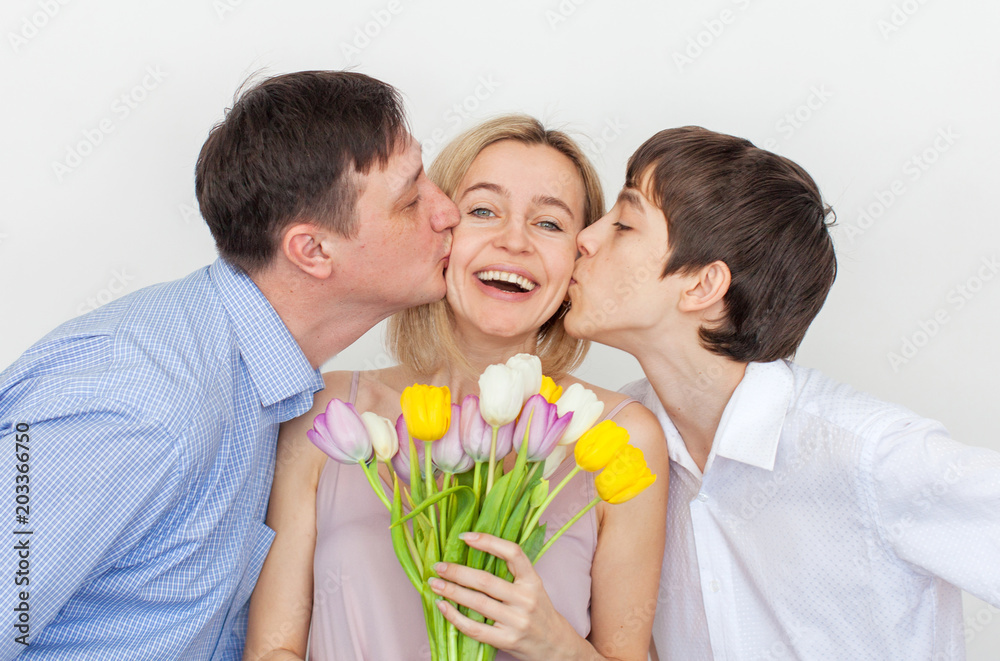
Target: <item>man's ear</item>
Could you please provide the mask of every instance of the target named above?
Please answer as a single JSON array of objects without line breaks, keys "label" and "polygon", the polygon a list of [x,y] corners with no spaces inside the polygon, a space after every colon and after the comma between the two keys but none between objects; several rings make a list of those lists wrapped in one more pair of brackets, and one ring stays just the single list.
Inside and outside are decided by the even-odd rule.
[{"label": "man's ear", "polygon": [[699,269],[692,274],[685,289],[681,294],[679,308],[685,312],[692,312],[705,311],[722,301],[731,284],[731,273],[727,264],[718,260]]},{"label": "man's ear", "polygon": [[305,222],[293,224],[284,230],[281,240],[281,250],[287,260],[302,271],[318,279],[327,279],[333,274],[335,267],[335,253],[338,242],[334,232],[312,223]]}]

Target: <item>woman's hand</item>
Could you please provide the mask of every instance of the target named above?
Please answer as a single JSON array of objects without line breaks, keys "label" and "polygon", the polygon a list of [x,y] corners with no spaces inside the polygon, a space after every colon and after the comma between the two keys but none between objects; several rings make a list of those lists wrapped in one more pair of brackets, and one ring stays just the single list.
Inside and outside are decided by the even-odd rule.
[{"label": "woman's hand", "polygon": [[594,653],[593,648],[583,640],[554,608],[534,567],[518,544],[484,533],[466,533],[461,537],[471,547],[493,555],[505,561],[514,578],[512,583],[484,571],[450,563],[438,563],[433,567],[442,579],[430,578],[429,584],[434,593],[474,610],[493,621],[493,625],[476,622],[461,614],[454,605],[443,599],[437,603],[444,616],[464,635],[503,650],[524,661],[567,658],[590,658],[585,650]]}]

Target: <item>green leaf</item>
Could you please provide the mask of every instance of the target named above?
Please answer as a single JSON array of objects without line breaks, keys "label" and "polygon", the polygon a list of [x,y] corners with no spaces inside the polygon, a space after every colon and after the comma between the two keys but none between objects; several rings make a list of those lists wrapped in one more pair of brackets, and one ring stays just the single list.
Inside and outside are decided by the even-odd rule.
[{"label": "green leaf", "polygon": [[[411,555],[406,543],[404,527],[393,527],[391,531],[392,545],[399,562],[407,576],[416,589],[421,593],[424,584]],[[391,516],[393,520],[397,519],[401,513],[402,506],[398,480],[394,486]]]},{"label": "green leaf", "polygon": [[548,480],[542,479],[533,488],[530,495],[530,505],[533,509],[539,507],[547,497],[549,492],[549,484]]},{"label": "green leaf", "polygon": [[[486,496],[479,516],[473,527],[474,532],[483,532],[496,535],[501,510],[510,480],[511,474],[505,474],[495,481],[491,491]],[[468,566],[482,570],[485,563],[487,554],[477,549],[470,549],[468,559]]]},{"label": "green leaf", "polygon": [[400,525],[421,514],[429,508],[441,500],[455,493],[463,492],[467,492],[470,497],[473,497],[472,489],[463,485],[459,485],[443,491],[438,492],[429,498],[425,499],[421,503],[405,516],[393,522],[392,527]]},{"label": "green leaf", "polygon": [[544,545],[546,525],[544,523],[537,526],[522,545],[522,548],[529,559],[533,561],[541,547]]},{"label": "green leaf", "polygon": [[475,498],[471,488],[461,485],[457,489],[463,489],[457,493],[458,502],[457,509],[444,549],[443,558],[445,562],[464,564],[469,547],[457,536],[461,533],[468,531],[472,525],[473,520],[476,513]]}]

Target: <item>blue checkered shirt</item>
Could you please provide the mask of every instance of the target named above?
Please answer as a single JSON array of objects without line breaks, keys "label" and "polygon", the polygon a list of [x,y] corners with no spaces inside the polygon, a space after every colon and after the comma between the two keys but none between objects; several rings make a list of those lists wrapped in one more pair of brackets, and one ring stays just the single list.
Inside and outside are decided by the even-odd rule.
[{"label": "blue checkered shirt", "polygon": [[[272,307],[249,277],[220,260],[178,281],[148,287],[64,324],[37,343],[0,375],[0,435],[8,536],[0,562],[5,566],[0,657],[49,660],[240,659],[245,636],[248,600],[274,534],[264,523],[272,476],[278,424],[306,412],[323,382]],[[28,497],[26,523],[15,522],[15,486],[26,484]],[[27,463],[16,458],[16,428],[27,429]],[[28,618],[28,647],[16,642],[22,619]],[[19,569],[25,584],[14,584]]]}]

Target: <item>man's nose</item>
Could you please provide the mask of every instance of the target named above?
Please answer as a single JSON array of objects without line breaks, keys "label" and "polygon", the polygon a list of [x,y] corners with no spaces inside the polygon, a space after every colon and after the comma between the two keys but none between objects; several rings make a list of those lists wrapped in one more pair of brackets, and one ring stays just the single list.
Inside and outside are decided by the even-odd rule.
[{"label": "man's nose", "polygon": [[431,183],[432,189],[432,194],[435,198],[431,216],[431,224],[434,231],[441,232],[455,227],[460,222],[460,214],[457,206],[440,188]]}]

